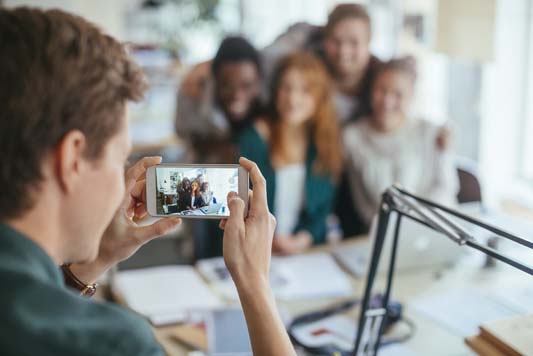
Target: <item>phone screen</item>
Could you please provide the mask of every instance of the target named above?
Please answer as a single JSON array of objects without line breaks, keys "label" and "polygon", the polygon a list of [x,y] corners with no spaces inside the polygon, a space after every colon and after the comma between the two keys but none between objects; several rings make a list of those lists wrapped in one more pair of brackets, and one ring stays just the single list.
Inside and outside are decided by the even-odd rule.
[{"label": "phone screen", "polygon": [[156,167],[156,207],[158,215],[177,215],[188,216],[192,215],[203,216],[229,216],[229,210],[227,204],[227,194],[231,191],[238,192],[238,167]]}]

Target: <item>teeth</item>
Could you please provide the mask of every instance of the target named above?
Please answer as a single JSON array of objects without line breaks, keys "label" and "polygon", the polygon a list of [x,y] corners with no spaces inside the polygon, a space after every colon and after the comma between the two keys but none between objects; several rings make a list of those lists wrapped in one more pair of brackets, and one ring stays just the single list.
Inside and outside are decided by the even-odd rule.
[{"label": "teeth", "polygon": [[232,111],[237,112],[241,112],[246,110],[246,106],[247,107],[245,103],[237,103],[230,105],[231,112]]}]

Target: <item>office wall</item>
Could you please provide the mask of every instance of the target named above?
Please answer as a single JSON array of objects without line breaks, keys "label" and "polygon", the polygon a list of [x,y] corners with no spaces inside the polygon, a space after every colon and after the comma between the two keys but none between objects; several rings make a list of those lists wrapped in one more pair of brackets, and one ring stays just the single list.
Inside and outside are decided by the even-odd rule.
[{"label": "office wall", "polygon": [[118,38],[122,39],[125,35],[124,12],[128,5],[125,0],[35,0],[5,0],[2,5],[9,6],[28,6],[48,9],[53,8],[57,8],[77,14],[90,20],[102,27],[105,31]]}]

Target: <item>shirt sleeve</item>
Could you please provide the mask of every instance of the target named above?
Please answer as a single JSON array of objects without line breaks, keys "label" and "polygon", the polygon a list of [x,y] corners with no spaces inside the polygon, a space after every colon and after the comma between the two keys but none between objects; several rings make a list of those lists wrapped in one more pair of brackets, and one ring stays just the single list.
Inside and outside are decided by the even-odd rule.
[{"label": "shirt sleeve", "polygon": [[9,282],[17,294],[5,293],[2,300],[16,300],[16,305],[9,314],[0,314],[0,318],[5,329],[0,339],[3,343],[9,342],[13,350],[25,350],[24,354],[47,355],[135,355],[158,356],[164,354],[149,324],[141,317],[115,304],[97,301],[79,296],[76,292],[69,290],[64,286],[52,285],[46,280],[39,280],[24,273],[14,274]]},{"label": "shirt sleeve", "polygon": [[[309,203],[307,208],[300,217],[299,221],[294,231],[298,232],[303,230],[308,232],[312,235],[314,244],[321,244],[325,242],[327,233],[327,217],[332,212],[335,195],[335,187],[331,181],[322,178],[322,182],[318,184],[314,184],[312,191],[314,192],[313,201]],[[311,199],[311,197],[306,198]]]},{"label": "shirt sleeve", "polygon": [[363,159],[359,153],[357,146],[361,144],[357,138],[356,130],[353,126],[347,128],[344,132],[343,137],[345,150],[344,154],[350,190],[355,208],[360,215],[365,225],[369,227],[373,218],[377,211],[377,207],[372,198],[374,196],[378,196],[381,192],[375,192],[372,188],[365,185],[365,180],[363,176],[365,167],[364,166]]},{"label": "shirt sleeve", "polygon": [[264,48],[261,52],[263,76],[266,80],[265,87],[269,87],[268,79],[271,78],[276,66],[280,59],[294,52],[304,50],[312,33],[317,30],[318,27],[304,22],[300,22],[291,26],[283,33],[279,36],[269,45]]},{"label": "shirt sleeve", "polygon": [[178,91],[177,100],[176,116],[175,120],[176,132],[179,137],[187,141],[192,141],[210,138],[215,139],[225,135],[227,126],[223,119],[217,116],[219,113],[215,106],[214,93],[214,85],[213,80],[209,80],[205,85],[199,98],[192,98],[183,91]]}]

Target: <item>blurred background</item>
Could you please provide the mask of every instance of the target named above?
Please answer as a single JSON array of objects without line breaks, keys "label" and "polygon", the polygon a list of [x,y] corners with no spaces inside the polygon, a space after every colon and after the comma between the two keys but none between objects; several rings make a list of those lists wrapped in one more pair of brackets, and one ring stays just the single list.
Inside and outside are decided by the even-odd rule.
[{"label": "blurred background", "polygon": [[[419,74],[415,104],[417,113],[429,120],[439,123],[449,122],[453,130],[456,153],[477,163],[485,201],[490,204],[516,203],[529,208],[533,208],[533,143],[528,138],[533,136],[533,75],[530,70],[533,59],[532,5],[530,0],[445,1],[431,0],[370,0],[359,2],[367,5],[372,21],[372,53],[384,60],[396,55],[411,54],[417,58]],[[324,0],[259,1],[251,0],[24,0],[3,0],[5,6],[29,5],[47,8],[56,7],[79,14],[93,21],[118,38],[134,45],[133,54],[149,75],[151,88],[143,103],[132,105],[130,112],[132,122],[131,131],[136,153],[161,151],[167,160],[180,160],[179,144],[173,136],[176,95],[180,81],[190,66],[213,57],[221,40],[228,34],[241,34],[259,49],[270,44],[293,24],[300,22],[323,26],[329,12],[340,1]]]}]

